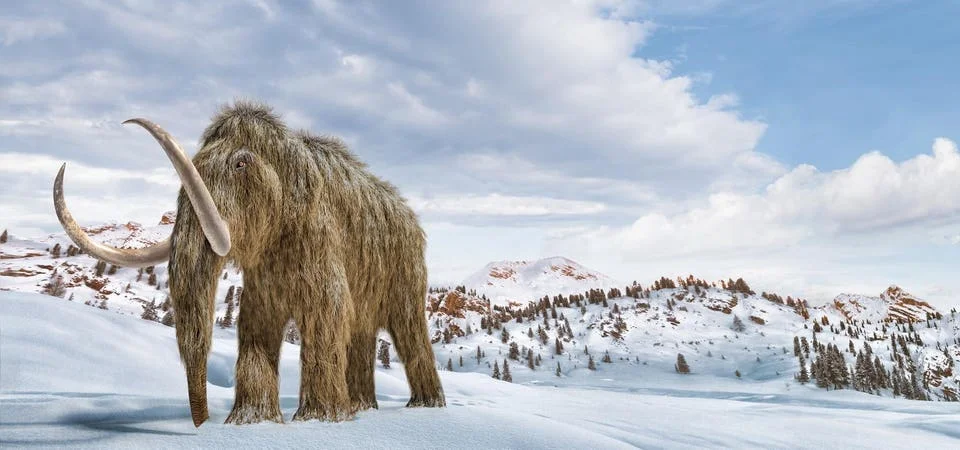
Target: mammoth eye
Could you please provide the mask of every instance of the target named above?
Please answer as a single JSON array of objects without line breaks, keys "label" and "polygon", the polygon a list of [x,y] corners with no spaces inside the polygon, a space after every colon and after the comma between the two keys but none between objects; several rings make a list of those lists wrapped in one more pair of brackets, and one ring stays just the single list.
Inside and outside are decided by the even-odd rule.
[{"label": "mammoth eye", "polygon": [[238,161],[235,168],[238,170],[244,169],[247,165],[246,161],[242,160]]}]

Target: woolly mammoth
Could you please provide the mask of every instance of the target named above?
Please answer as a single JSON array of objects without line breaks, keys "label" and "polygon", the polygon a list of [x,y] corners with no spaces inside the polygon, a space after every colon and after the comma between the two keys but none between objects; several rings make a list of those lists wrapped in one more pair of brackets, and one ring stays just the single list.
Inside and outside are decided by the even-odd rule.
[{"label": "woolly mammoth", "polygon": [[243,268],[244,289],[238,321],[239,352],[236,367],[235,401],[226,423],[283,422],[278,393],[278,363],[285,324],[292,318],[302,334],[299,407],[292,419],[340,421],[351,417],[359,410],[377,407],[374,384],[376,333],[383,327],[393,336],[398,354],[405,363],[411,397],[407,406],[443,407],[446,403],[435,365],[424,314],[427,277],[424,257],[425,237],[416,216],[393,186],[375,176],[337,139],[289,130],[269,107],[248,101],[222,108],[202,135],[199,149],[191,162],[170,135],[147,119],[129,119],[152,134],[172,162],[182,182],[175,224],[170,238],[152,247],[134,250],[109,247],[91,240],[71,217],[63,198],[63,166],[54,183],[54,200],[59,220],[73,241],[88,254],[119,266],[142,267],[169,261],[169,285],[176,318],[176,333],[180,355],[186,370],[191,415],[197,427],[208,418],[206,391],[206,360],[211,347],[215,294],[219,276],[228,260]]}]

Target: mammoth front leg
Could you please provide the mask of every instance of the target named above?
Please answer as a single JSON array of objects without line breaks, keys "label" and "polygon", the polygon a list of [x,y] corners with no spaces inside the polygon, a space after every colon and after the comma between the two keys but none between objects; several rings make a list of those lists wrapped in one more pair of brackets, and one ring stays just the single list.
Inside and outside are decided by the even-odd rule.
[{"label": "mammoth front leg", "polygon": [[305,420],[340,421],[352,419],[356,412],[351,406],[346,380],[347,362],[347,351],[352,315],[352,304],[346,280],[337,277],[343,270],[321,271],[324,275],[316,296],[308,296],[313,289],[302,290],[307,297],[299,302],[300,311],[295,315],[301,334],[301,379],[299,407],[292,420]]},{"label": "mammoth front leg", "polygon": [[235,403],[225,423],[244,424],[268,421],[282,423],[283,419],[279,404],[278,379],[278,367],[284,327],[289,316],[272,304],[267,297],[260,297],[255,283],[248,283],[244,292],[237,325],[238,329],[239,351],[236,369]]}]

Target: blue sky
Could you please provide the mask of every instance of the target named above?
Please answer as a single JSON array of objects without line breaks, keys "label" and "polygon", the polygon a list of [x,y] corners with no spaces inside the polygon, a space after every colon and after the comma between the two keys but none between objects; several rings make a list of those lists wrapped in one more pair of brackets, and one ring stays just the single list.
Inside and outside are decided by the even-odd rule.
[{"label": "blue sky", "polygon": [[59,230],[50,201],[50,183],[60,163],[67,160],[67,199],[81,223],[135,220],[149,224],[174,207],[178,181],[162,153],[143,131],[119,125],[124,119],[143,115],[170,130],[189,152],[217,106],[236,98],[255,98],[271,103],[290,125],[342,136],[376,173],[396,184],[420,215],[429,239],[428,262],[435,282],[456,282],[491,260],[567,256],[627,282],[692,273],[710,279],[744,276],[759,288],[823,301],[840,292],[878,293],[892,282],[943,304],[956,304],[960,286],[954,275],[960,232],[960,170],[957,63],[960,30],[951,22],[960,12],[957,3],[896,0],[815,0],[806,2],[607,0],[500,2],[342,2],[338,0],[187,2],[90,1],[11,4],[0,9],[0,181],[0,226],[25,236]]}]

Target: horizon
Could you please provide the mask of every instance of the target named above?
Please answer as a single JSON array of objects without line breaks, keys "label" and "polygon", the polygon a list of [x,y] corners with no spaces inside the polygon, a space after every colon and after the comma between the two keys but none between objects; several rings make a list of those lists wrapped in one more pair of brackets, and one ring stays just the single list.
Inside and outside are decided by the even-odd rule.
[{"label": "horizon", "polygon": [[563,256],[624,283],[691,274],[709,280],[743,277],[754,290],[793,295],[818,304],[843,293],[875,296],[894,284],[945,311],[959,303],[960,283],[953,274],[960,236],[960,152],[957,148],[960,94],[953,79],[960,34],[950,22],[960,6],[912,1],[820,1],[775,8],[759,2],[598,1],[512,5],[383,5],[377,9],[330,1],[284,2],[255,0],[232,4],[64,4],[56,8],[27,4],[10,7],[0,18],[0,209],[0,228],[27,239],[61,231],[50,199],[57,167],[66,161],[66,201],[81,225],[135,221],[149,226],[174,207],[180,180],[148,134],[120,122],[141,115],[168,129],[190,154],[218,105],[248,96],[270,103],[289,125],[341,136],[375,174],[396,185],[420,217],[428,236],[428,264],[432,283],[455,284],[491,262]]}]

